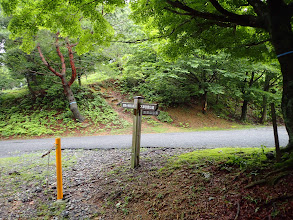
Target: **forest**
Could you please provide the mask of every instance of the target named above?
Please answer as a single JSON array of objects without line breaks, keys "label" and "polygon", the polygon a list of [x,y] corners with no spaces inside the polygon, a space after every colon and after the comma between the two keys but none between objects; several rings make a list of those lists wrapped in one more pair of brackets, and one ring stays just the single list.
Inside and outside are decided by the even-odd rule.
[{"label": "forest", "polygon": [[158,116],[143,116],[143,132],[155,133],[244,128],[268,129],[277,114],[277,124],[285,127],[289,138],[288,146],[282,146],[281,152],[263,145],[255,148],[226,147],[211,149],[175,147],[147,147],[141,149],[141,164],[134,169],[129,167],[131,149],[114,148],[108,149],[62,149],[64,198],[56,202],[56,177],[53,145],[44,150],[29,152],[7,152],[11,157],[0,156],[0,218],[19,219],[225,219],[292,219],[293,155],[293,0],[127,0],[0,0],[0,64],[0,145],[15,143],[32,139],[42,142],[42,138],[63,137],[75,137],[130,134],[132,127],[132,110],[122,108],[121,102],[132,102],[134,96],[144,96],[144,103],[158,103],[160,112]]},{"label": "forest", "polygon": [[[43,1],[38,1],[33,4],[20,2],[14,5],[3,0],[1,18],[1,38],[2,44],[1,65],[1,136],[26,135],[62,134],[68,127],[83,127],[82,122],[86,120],[97,127],[101,124],[114,128],[127,126],[106,103],[99,93],[99,85],[104,84],[118,92],[127,100],[136,95],[144,96],[147,101],[158,103],[165,109],[183,105],[200,107],[203,114],[208,111],[216,113],[219,117],[233,121],[265,124],[271,120],[270,103],[275,103],[280,122],[282,123],[281,100],[283,87],[281,69],[270,41],[264,39],[263,33],[258,33],[257,29],[235,26],[231,42],[230,27],[221,28],[223,36],[216,37],[210,33],[215,26],[201,30],[196,29],[189,33],[190,24],[167,24],[163,29],[155,22],[148,21],[146,14],[145,19],[139,19],[141,11],[137,8],[135,3],[126,4],[118,2],[100,6],[93,4],[66,2],[71,8],[66,9],[54,0],[47,4]],[[163,112],[159,118],[163,121],[172,121],[167,112]],[[53,127],[55,120],[62,121],[61,127]],[[202,37],[190,37],[200,30]],[[70,16],[76,9],[82,15]],[[22,10],[17,10],[17,4],[23,4]],[[81,13],[78,9],[79,4],[84,5]],[[162,15],[163,22],[170,22]],[[57,7],[60,12],[53,14]],[[92,134],[100,129],[93,129]]]}]

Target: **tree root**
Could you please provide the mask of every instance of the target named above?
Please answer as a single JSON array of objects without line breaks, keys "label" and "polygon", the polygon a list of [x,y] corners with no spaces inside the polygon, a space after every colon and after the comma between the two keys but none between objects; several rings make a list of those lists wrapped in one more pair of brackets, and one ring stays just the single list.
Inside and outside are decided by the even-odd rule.
[{"label": "tree root", "polygon": [[267,180],[266,179],[262,179],[251,183],[244,187],[246,189],[254,187],[254,186],[263,184],[267,182]]},{"label": "tree root", "polygon": [[[256,181],[249,184],[244,187],[246,189],[251,188],[257,185],[262,185],[260,184],[268,183],[272,185],[276,185],[278,181],[282,178],[286,177],[287,175],[291,174],[292,170],[292,168],[290,167],[284,167],[273,171],[266,174],[263,179],[259,180]],[[270,177],[274,175],[276,176],[274,177]],[[277,174],[279,175],[275,175],[276,174]],[[269,177],[271,178],[268,178]]]},{"label": "tree root", "polygon": [[240,210],[240,204],[238,200],[237,205],[237,212],[235,217],[234,220],[237,220],[239,216]]},{"label": "tree root", "polygon": [[265,205],[268,206],[280,200],[284,200],[293,198],[293,194],[287,194],[289,195],[285,195],[274,198],[267,202]]},{"label": "tree root", "polygon": [[271,172],[270,172],[263,177],[266,178],[270,176],[278,173],[284,171],[288,169],[288,167],[282,167],[282,168],[275,170]]},{"label": "tree root", "polygon": [[275,177],[272,181],[272,185],[278,184],[276,183],[282,178],[290,174],[292,172],[288,171],[290,172],[284,172]]}]

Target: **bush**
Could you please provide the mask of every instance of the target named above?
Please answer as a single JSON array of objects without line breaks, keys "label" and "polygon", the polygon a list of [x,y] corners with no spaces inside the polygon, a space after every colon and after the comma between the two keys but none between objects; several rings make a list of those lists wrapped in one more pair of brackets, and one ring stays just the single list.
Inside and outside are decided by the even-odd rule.
[{"label": "bush", "polygon": [[160,112],[160,113],[157,117],[157,119],[161,121],[161,122],[172,123],[173,121],[173,119],[171,118],[167,112],[161,111]]}]

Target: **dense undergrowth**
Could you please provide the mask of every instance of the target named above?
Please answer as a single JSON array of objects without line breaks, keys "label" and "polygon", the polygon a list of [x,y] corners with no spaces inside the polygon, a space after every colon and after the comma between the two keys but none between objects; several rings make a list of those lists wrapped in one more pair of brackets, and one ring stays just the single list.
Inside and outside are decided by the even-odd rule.
[{"label": "dense undergrowth", "polygon": [[61,89],[56,87],[43,94],[39,95],[35,100],[26,92],[21,90],[17,92],[5,94],[1,96],[0,121],[0,133],[2,137],[8,137],[12,136],[17,137],[26,136],[57,135],[63,134],[77,129],[82,134],[88,134],[105,131],[109,129],[122,128],[130,125],[127,122],[119,118],[117,113],[112,108],[105,100],[100,92],[92,90],[86,87],[73,87],[81,114],[87,118],[86,123],[80,123],[74,120],[71,112]]}]

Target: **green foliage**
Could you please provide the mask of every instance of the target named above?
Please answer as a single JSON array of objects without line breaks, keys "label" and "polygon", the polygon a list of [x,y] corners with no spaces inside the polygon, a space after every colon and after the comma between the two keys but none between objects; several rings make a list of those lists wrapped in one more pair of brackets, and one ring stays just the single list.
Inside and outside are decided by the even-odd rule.
[{"label": "green foliage", "polygon": [[19,79],[14,79],[10,74],[10,73],[6,67],[2,66],[0,69],[0,90],[4,90],[11,89],[15,87],[17,87],[21,85],[22,82],[23,84],[23,80]]},{"label": "green foliage", "polygon": [[223,93],[223,87],[214,81],[215,76],[226,72],[222,68],[217,67],[217,63],[223,63],[225,57],[220,55],[207,57],[200,54],[199,51],[195,51],[196,55],[192,55],[183,57],[175,62],[169,62],[162,60],[150,45],[144,45],[136,50],[134,55],[129,55],[124,58],[125,61],[123,75],[123,84],[122,86],[125,92],[131,92],[145,96],[149,100],[169,105],[184,103],[188,102],[191,98],[196,96],[200,97],[206,90],[214,94],[219,94]]},{"label": "green foliage", "polygon": [[[159,46],[162,53],[169,57],[175,58],[192,53],[192,51],[199,48],[208,52],[216,52],[220,50],[226,50],[227,53],[232,53],[240,57],[253,57],[256,59],[263,59],[268,57],[268,47],[263,44],[258,44],[253,47],[243,46],[255,42],[259,42],[268,38],[268,34],[262,30],[244,26],[237,26],[231,21],[231,25],[219,22],[213,19],[205,19],[201,18],[200,14],[211,13],[220,14],[210,1],[180,2],[187,7],[196,10],[200,15],[192,14],[189,15],[187,12],[171,6],[168,1],[150,0],[152,1],[140,0],[130,2],[132,13],[131,18],[138,24],[144,25],[146,31],[150,38],[160,38],[164,36],[166,40]],[[249,15],[254,15],[253,10],[249,7],[244,8],[234,1],[232,2],[221,1],[220,4],[227,11],[240,15],[244,14]]]},{"label": "green foliage", "polygon": [[168,113],[164,111],[160,111],[160,113],[157,117],[157,119],[161,121],[161,122],[172,123],[173,121],[173,120],[169,115]]},{"label": "green foliage", "polygon": [[12,17],[8,27],[11,33],[12,39],[22,38],[21,48],[28,53],[34,49],[35,45],[35,37],[39,30],[46,29],[54,33],[59,32],[63,38],[70,37],[75,40],[79,39],[77,50],[79,54],[83,54],[91,49],[93,43],[102,44],[107,44],[114,33],[113,29],[104,17],[104,13],[112,12],[115,7],[124,5],[124,1],[121,0],[109,1],[105,5],[103,2],[97,1],[88,2],[87,0],[75,1],[46,0],[34,1],[11,1],[1,0],[0,3],[5,14]]},{"label": "green foliage", "polygon": [[[69,109],[68,103],[65,101],[64,96],[58,85],[55,85],[47,90],[46,94],[42,97],[38,97],[35,102],[31,100],[30,96],[21,94],[15,97],[6,95],[0,99],[3,104],[0,109],[0,134],[2,137],[17,136],[31,136],[52,135],[61,134],[67,131],[78,129],[82,131],[88,127],[74,121],[72,113]],[[98,132],[102,129],[110,130],[116,128],[123,128],[129,126],[127,122],[119,118],[117,113],[110,107],[106,101],[102,98],[100,93],[94,93],[89,89],[85,88],[81,88],[74,84],[73,91],[77,94],[76,98],[82,111],[82,113],[88,120],[88,125],[94,128],[89,132],[92,133]]]}]

